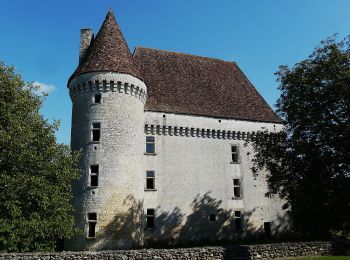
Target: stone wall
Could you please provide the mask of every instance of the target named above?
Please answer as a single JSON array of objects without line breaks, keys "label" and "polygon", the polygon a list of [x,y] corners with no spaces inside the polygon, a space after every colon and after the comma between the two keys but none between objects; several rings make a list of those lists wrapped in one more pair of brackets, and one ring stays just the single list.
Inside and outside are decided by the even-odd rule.
[{"label": "stone wall", "polygon": [[[144,105],[146,93],[146,86],[142,81],[130,75],[117,73],[101,72],[97,73],[87,73],[74,78],[70,83],[70,94],[73,102],[71,148],[76,151],[81,150],[81,158],[80,167],[82,174],[80,179],[73,185],[74,198],[73,202],[76,212],[76,226],[86,234],[65,242],[66,250],[110,250],[118,248],[129,248],[141,244],[141,225],[142,207],[141,207],[143,188],[141,181],[143,170],[142,162],[144,150]],[[96,225],[96,239],[87,238],[89,213],[95,213],[96,215],[93,220]],[[90,169],[91,165],[98,166],[98,186],[91,185],[90,176]],[[99,123],[101,136],[99,141],[92,141],[92,127],[94,123]],[[101,102],[94,103],[95,94],[101,94]]]},{"label": "stone wall", "polygon": [[109,260],[120,259],[170,259],[271,259],[287,257],[302,256],[333,255],[350,255],[350,245],[349,241],[335,241],[331,242],[325,241],[319,242],[304,242],[284,243],[268,244],[248,245],[236,246],[214,247],[171,249],[152,249],[130,250],[107,251],[93,252],[86,251],[84,252],[71,252],[49,253],[7,254],[0,254],[0,260],[6,259],[17,260],[38,260],[45,259],[56,260],[70,259],[68,260],[81,259],[93,260],[102,259],[111,259]]},{"label": "stone wall", "polygon": [[[145,190],[143,209],[151,208],[155,209],[155,228],[150,231],[144,230],[144,243],[154,240],[172,240],[184,242],[212,241],[221,240],[232,240],[249,236],[258,236],[264,234],[264,222],[269,222],[271,226],[271,235],[278,235],[283,233],[288,226],[288,219],[282,208],[284,202],[276,196],[269,198],[264,195],[268,190],[264,172],[260,172],[258,177],[254,177],[251,169],[254,150],[250,145],[245,145],[247,135],[265,129],[271,132],[280,130],[282,125],[270,123],[245,121],[230,119],[222,119],[200,116],[184,115],[146,111],[145,116],[145,136],[155,136],[155,154],[149,155],[144,155],[144,172],[151,170],[155,172],[155,190]],[[234,179],[240,180],[241,196],[234,196]],[[232,162],[231,146],[236,146],[238,150],[238,162]],[[235,211],[241,212],[240,216],[243,231],[237,228]],[[209,217],[215,215],[215,220],[211,221]]]}]

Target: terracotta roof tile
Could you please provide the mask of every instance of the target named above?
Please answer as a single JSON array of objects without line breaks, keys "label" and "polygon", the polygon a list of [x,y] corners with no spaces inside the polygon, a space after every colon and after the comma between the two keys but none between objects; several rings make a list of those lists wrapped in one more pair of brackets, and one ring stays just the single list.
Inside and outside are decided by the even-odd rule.
[{"label": "terracotta roof tile", "polygon": [[148,99],[146,103],[145,110],[152,111],[179,113],[246,120],[282,123],[281,119],[277,116],[235,63],[216,59],[140,47],[137,47],[134,52],[134,60],[142,74],[147,87],[148,95]]},{"label": "terracotta roof tile", "polygon": [[81,74],[92,72],[105,71],[124,73],[129,74],[138,78],[142,79],[141,74],[134,64],[131,53],[120,29],[111,10],[110,9],[96,37],[90,45],[84,58],[78,67],[69,79],[68,84],[72,78]]}]

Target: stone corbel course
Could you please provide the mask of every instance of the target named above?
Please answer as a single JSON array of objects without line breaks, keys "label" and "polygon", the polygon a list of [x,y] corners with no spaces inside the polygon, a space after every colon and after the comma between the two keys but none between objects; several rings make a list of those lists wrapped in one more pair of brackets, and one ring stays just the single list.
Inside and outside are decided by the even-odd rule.
[{"label": "stone corbel course", "polygon": [[197,128],[181,126],[174,126],[166,125],[168,126],[160,125],[151,125],[145,124],[145,134],[154,135],[159,135],[182,136],[191,137],[214,138],[220,139],[241,140],[251,140],[255,138],[257,132],[249,132],[235,131],[227,130],[211,129]]},{"label": "stone corbel course", "polygon": [[146,93],[141,87],[130,84],[126,82],[116,81],[118,82],[103,80],[101,81],[98,80],[94,81],[89,81],[76,84],[70,87],[70,93],[72,100],[78,95],[85,93],[103,93],[108,91],[121,93],[128,94],[137,98],[142,102],[145,103],[146,99]]}]

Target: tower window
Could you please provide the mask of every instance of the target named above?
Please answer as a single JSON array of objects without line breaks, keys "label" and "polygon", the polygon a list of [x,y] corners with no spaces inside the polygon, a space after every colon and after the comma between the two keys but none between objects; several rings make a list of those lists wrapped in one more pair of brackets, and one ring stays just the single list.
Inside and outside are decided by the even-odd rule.
[{"label": "tower window", "polygon": [[87,214],[88,222],[88,230],[87,234],[89,238],[95,238],[96,236],[96,228],[97,218],[97,214],[95,213],[89,213]]},{"label": "tower window", "polygon": [[100,140],[101,124],[96,122],[97,123],[92,123],[92,141],[97,142],[101,141]]},{"label": "tower window", "polygon": [[233,179],[233,184],[234,198],[240,198],[242,196],[241,189],[241,180],[239,179]]},{"label": "tower window", "polygon": [[153,136],[147,136],[146,139],[146,153],[150,154],[154,154],[155,152],[155,137]]},{"label": "tower window", "polygon": [[90,186],[93,187],[97,187],[98,185],[99,168],[99,165],[91,165],[90,168]]},{"label": "tower window", "polygon": [[95,94],[94,97],[94,103],[101,103],[101,94]]},{"label": "tower window", "polygon": [[238,145],[232,145],[231,148],[232,162],[235,163],[239,163],[239,149]]},{"label": "tower window", "polygon": [[240,211],[234,211],[234,218],[235,230],[242,230],[242,212]]},{"label": "tower window", "polygon": [[155,189],[155,172],[153,171],[146,171],[146,188],[147,190],[151,190]]},{"label": "tower window", "polygon": [[209,214],[209,220],[212,221],[216,221],[216,215],[215,214],[211,214],[210,216]]},{"label": "tower window", "polygon": [[153,229],[155,225],[155,209],[147,209],[146,220],[146,227],[149,229]]}]

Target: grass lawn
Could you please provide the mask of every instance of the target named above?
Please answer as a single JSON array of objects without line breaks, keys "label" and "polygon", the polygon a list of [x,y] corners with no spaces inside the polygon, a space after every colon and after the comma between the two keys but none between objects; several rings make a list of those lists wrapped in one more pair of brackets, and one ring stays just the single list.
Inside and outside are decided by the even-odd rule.
[{"label": "grass lawn", "polygon": [[288,258],[291,260],[293,259],[298,260],[305,260],[309,259],[314,260],[350,260],[350,256],[314,256],[312,257],[304,257]]}]

